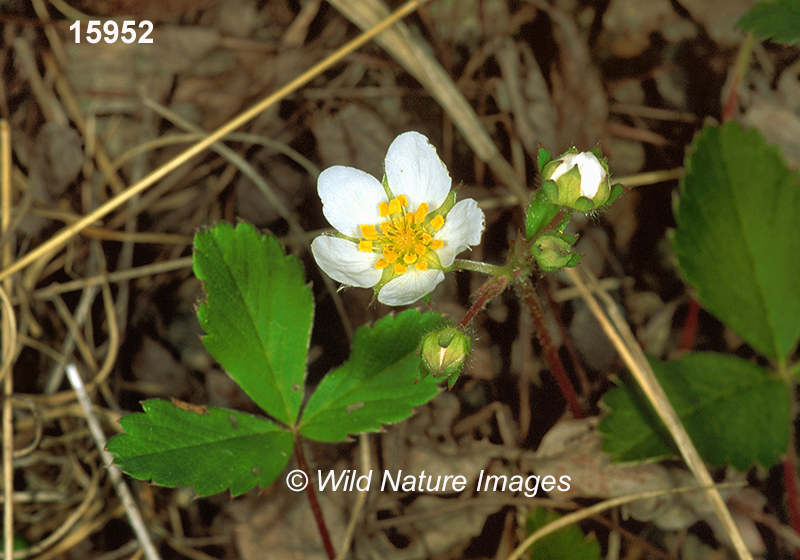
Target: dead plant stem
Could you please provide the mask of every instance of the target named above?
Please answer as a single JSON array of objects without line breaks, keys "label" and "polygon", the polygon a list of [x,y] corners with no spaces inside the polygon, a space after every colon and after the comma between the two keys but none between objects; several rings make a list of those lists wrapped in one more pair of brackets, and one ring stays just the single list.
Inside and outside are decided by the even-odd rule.
[{"label": "dead plant stem", "polygon": [[[12,342],[16,337],[16,318],[8,294],[11,290],[11,280],[7,279],[0,288],[3,301],[2,324],[0,328],[2,365],[0,363],[0,377],[3,381],[2,448],[3,472],[3,494],[4,498],[3,517],[3,557],[7,559],[13,558],[14,545],[13,460],[14,443],[13,432],[13,410],[12,406],[14,346]],[[0,123],[0,237],[11,223],[11,147],[10,126],[4,118]],[[6,243],[2,248],[2,263],[4,267],[9,266],[11,259],[11,243]]]},{"label": "dead plant stem", "polygon": [[67,364],[66,369],[67,376],[82,408],[94,441],[99,451],[104,465],[107,470],[112,483],[120,500],[124,507],[132,528],[138,539],[147,560],[161,560],[159,555],[150,537],[143,519],[134,499],[118,467],[113,464],[113,456],[105,448],[107,441],[99,421],[93,411],[92,404],[77,368],[72,364]]}]

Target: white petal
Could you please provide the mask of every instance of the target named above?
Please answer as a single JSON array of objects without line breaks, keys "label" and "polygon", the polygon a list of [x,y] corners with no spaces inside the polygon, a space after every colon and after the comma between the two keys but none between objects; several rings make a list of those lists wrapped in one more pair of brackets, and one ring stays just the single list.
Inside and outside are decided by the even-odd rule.
[{"label": "white petal", "polygon": [[456,255],[472,246],[479,244],[485,225],[484,213],[478,208],[476,200],[466,199],[455,204],[445,218],[445,225],[436,233],[435,238],[441,240],[444,244],[442,248],[435,250],[442,265],[448,268],[453,262]]},{"label": "white petal", "polygon": [[452,181],[444,164],[438,156],[435,149],[424,135],[413,131],[402,134],[395,139],[389,147],[385,161],[385,170],[389,185],[395,196],[404,195],[409,199],[409,210],[415,211],[422,202],[427,203],[431,211],[439,208],[448,195]]},{"label": "white petal", "polygon": [[377,254],[358,250],[358,246],[354,243],[345,239],[322,235],[314,239],[311,245],[312,252],[320,268],[332,278],[340,283],[352,286],[369,288],[377,284],[383,274],[374,266],[381,256]]},{"label": "white petal", "polygon": [[378,300],[387,305],[396,306],[407,305],[413,303],[430,292],[445,278],[442,271],[430,268],[425,271],[420,271],[411,265],[405,273],[390,281],[379,291]]},{"label": "white petal", "polygon": [[323,171],[318,177],[318,192],[323,204],[323,212],[326,218],[333,227],[343,234],[354,237],[362,238],[359,226],[363,224],[370,224],[378,226],[381,221],[378,208],[379,203],[387,200],[385,192],[380,182],[370,174],[354,168],[342,166],[333,166]]},{"label": "white petal", "polygon": [[582,195],[592,199],[598,192],[600,184],[607,179],[608,174],[597,157],[592,152],[582,152],[575,154],[568,154],[562,157],[562,161],[553,171],[551,175],[551,179],[555,180],[568,171],[577,165],[580,173],[581,181],[580,187]]}]

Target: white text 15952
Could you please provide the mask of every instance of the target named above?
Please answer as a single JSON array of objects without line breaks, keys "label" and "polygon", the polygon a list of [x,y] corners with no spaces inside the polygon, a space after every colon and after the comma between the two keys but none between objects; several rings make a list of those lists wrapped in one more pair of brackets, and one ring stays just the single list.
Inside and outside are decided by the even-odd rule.
[{"label": "white text 15952", "polygon": [[[123,42],[129,44],[133,43],[137,41],[137,29],[141,29],[138,39],[138,43],[153,43],[153,39],[148,37],[153,30],[153,25],[151,21],[145,20],[138,23],[136,21],[128,20],[123,21],[121,28],[116,21],[110,20],[103,22],[99,20],[90,20],[86,26],[85,35],[86,40],[90,43],[96,44],[103,40],[107,43],[115,43],[119,38]],[[81,21],[77,20],[68,28],[75,32],[75,43],[80,43],[81,39]]]}]

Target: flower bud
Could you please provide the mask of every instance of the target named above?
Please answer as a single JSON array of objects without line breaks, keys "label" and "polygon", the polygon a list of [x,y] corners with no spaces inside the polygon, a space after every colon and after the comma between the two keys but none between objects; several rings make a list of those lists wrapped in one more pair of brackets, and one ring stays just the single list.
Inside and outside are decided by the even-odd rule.
[{"label": "flower bud", "polygon": [[422,361],[422,378],[429,373],[435,378],[447,378],[449,387],[454,385],[471,351],[471,338],[454,327],[448,327],[441,330],[429,333],[423,340],[421,349]]},{"label": "flower bud", "polygon": [[578,152],[573,148],[557,158],[549,161],[542,168],[543,188],[549,199],[553,203],[572,208],[579,211],[586,212],[608,204],[617,198],[622,191],[622,185],[610,185],[608,167],[604,160],[599,158],[594,152]]},{"label": "flower bud", "polygon": [[572,245],[575,241],[576,237],[564,234],[542,234],[533,244],[531,251],[539,266],[543,271],[547,272],[559,270],[565,267],[571,267],[576,265],[582,256],[574,252]]}]

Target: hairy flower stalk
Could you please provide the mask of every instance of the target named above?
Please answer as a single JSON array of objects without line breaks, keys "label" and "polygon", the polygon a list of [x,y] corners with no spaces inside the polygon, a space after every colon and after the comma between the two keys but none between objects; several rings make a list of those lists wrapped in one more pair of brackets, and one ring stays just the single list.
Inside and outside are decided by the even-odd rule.
[{"label": "hairy flower stalk", "polygon": [[350,167],[334,166],[322,172],[318,180],[318,191],[323,203],[323,214],[339,233],[317,237],[312,243],[312,251],[318,264],[329,276],[345,285],[373,288],[378,301],[393,306],[410,304],[431,292],[444,278],[444,272],[450,269],[457,254],[479,243],[484,226],[484,215],[472,198],[455,203],[456,192],[450,190],[452,181],[447,170],[426,137],[416,132],[407,132],[397,137],[390,146],[385,161],[385,176],[382,183],[369,174]]}]

